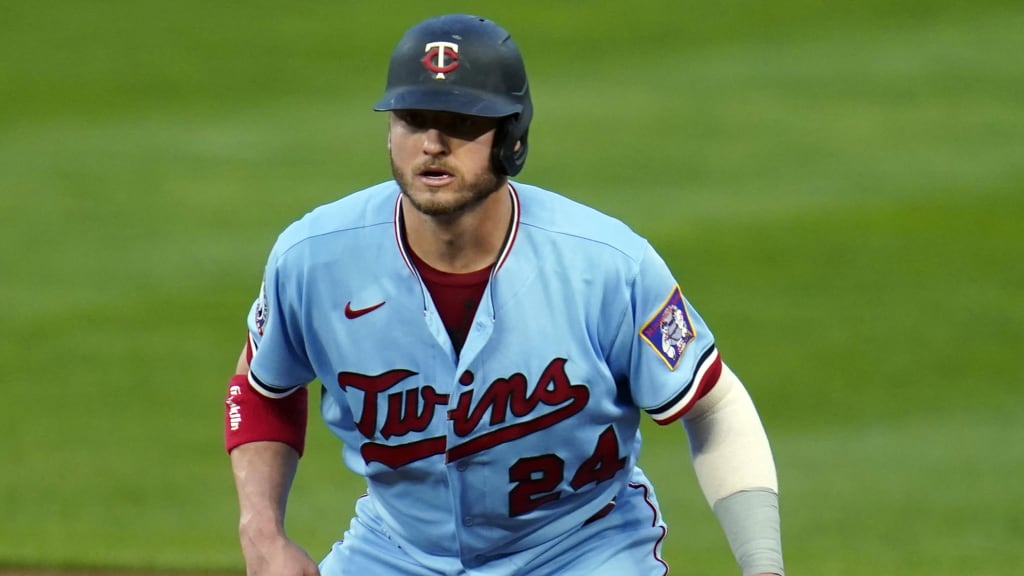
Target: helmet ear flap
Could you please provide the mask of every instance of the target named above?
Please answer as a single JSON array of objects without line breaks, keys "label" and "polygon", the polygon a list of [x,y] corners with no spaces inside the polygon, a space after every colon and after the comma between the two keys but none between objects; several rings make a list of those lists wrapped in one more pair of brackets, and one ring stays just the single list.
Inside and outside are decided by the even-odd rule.
[{"label": "helmet ear flap", "polygon": [[495,134],[494,145],[492,149],[492,162],[497,172],[512,177],[516,176],[524,166],[528,150],[528,125],[524,131],[520,123],[521,115],[513,115],[500,122]]}]

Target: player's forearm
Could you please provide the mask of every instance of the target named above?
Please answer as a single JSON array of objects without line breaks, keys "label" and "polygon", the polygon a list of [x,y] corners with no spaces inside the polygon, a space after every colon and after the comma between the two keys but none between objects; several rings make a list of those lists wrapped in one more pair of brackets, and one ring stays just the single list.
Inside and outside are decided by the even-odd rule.
[{"label": "player's forearm", "polygon": [[744,576],[759,576],[766,574],[783,575],[783,566],[781,542],[780,522],[777,493],[764,489],[737,492],[718,501],[713,508],[736,560]]},{"label": "player's forearm", "polygon": [[744,490],[763,489],[778,492],[778,485],[774,461],[766,433],[751,398],[742,384],[728,366],[723,364],[719,381],[708,395],[701,399],[685,417],[683,422],[689,438],[693,463],[700,486],[710,506],[725,497]]},{"label": "player's forearm", "polygon": [[284,522],[287,500],[299,459],[298,453],[288,445],[277,442],[253,442],[238,446],[231,451],[230,457],[240,508],[239,532],[243,542],[284,535]]},{"label": "player's forearm", "polygon": [[720,523],[744,576],[758,576],[766,574],[783,574],[777,476],[773,458],[765,431],[751,399],[743,385],[727,366],[723,365],[722,374],[714,389],[697,403],[683,421],[689,436],[694,466],[700,486]]}]

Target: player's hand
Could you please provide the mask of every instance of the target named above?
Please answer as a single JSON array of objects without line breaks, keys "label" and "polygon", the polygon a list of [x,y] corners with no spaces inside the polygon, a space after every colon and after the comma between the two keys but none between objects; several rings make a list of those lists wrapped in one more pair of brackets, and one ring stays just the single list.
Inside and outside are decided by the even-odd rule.
[{"label": "player's hand", "polygon": [[268,540],[249,539],[242,542],[243,555],[245,560],[247,576],[320,576],[318,566],[306,552],[299,546],[285,537],[281,536]]}]

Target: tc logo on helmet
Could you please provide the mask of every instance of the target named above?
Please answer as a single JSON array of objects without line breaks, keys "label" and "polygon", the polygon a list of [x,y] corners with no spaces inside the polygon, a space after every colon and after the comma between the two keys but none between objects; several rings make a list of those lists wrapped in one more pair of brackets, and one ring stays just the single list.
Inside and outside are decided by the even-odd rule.
[{"label": "tc logo on helmet", "polygon": [[451,72],[459,66],[458,57],[459,45],[449,42],[439,41],[427,43],[425,46],[426,55],[421,61],[428,70],[435,73],[434,79],[445,79],[445,73]]}]

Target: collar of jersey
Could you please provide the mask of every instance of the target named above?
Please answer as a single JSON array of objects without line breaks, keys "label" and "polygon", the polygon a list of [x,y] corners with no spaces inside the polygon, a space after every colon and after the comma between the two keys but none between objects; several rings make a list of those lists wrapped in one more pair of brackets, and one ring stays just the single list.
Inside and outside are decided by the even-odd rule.
[{"label": "collar of jersey", "polygon": [[[520,223],[520,203],[518,195],[511,183],[508,183],[508,189],[512,204],[512,218],[504,244],[492,269],[491,278],[495,275],[507,259],[517,236]],[[401,193],[399,193],[395,201],[394,222],[394,231],[397,244],[403,259],[410,272],[419,278],[419,274],[410,256],[402,224],[402,210]]]}]

